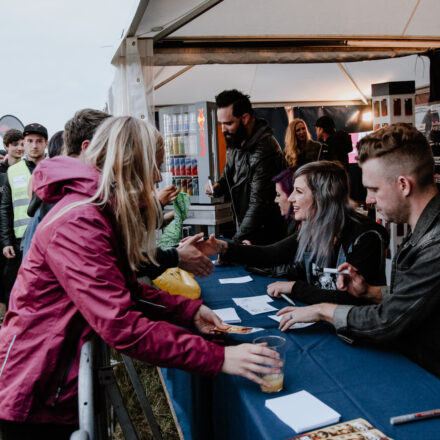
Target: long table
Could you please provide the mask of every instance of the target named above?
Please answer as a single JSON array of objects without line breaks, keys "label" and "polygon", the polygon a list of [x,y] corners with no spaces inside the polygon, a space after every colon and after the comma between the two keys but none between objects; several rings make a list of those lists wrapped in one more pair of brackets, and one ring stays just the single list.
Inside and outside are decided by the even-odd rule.
[{"label": "long table", "polygon": [[[282,440],[297,435],[294,431],[278,419],[265,405],[266,399],[305,390],[317,397],[342,415],[341,422],[361,417],[395,440],[440,439],[440,419],[433,419],[404,425],[392,426],[389,421],[390,417],[440,407],[440,380],[405,357],[395,352],[365,345],[348,345],[337,336],[332,326],[321,322],[307,328],[294,330],[283,333],[276,328],[278,324],[265,314],[253,316],[233,303],[232,298],[264,294],[267,285],[275,279],[251,275],[254,281],[244,284],[233,284],[221,285],[217,279],[249,275],[241,266],[215,267],[214,274],[207,278],[198,279],[205,303],[213,309],[235,306],[243,325],[265,328],[262,332],[234,337],[235,342],[251,342],[255,337],[269,334],[285,336],[287,340],[287,354],[283,392],[272,394],[263,393],[257,384],[240,377],[221,374],[214,379],[201,378],[175,369],[162,369],[162,375],[176,415],[185,440],[194,439],[251,440]],[[288,304],[278,299],[271,304],[280,309]]]}]

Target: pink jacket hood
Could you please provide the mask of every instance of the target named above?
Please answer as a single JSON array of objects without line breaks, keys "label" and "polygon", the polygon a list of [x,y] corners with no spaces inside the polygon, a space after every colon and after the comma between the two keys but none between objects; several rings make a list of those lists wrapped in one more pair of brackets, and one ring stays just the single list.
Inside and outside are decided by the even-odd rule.
[{"label": "pink jacket hood", "polygon": [[56,203],[68,193],[76,193],[88,197],[94,195],[98,187],[100,177],[100,173],[94,168],[78,159],[65,156],[59,156],[53,158],[44,160],[38,165],[33,174],[33,191],[37,194],[39,198],[48,203]]}]

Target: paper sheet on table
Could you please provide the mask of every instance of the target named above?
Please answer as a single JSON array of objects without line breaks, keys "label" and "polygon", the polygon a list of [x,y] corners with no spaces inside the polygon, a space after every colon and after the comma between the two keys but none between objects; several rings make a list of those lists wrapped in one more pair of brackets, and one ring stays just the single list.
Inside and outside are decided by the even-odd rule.
[{"label": "paper sheet on table", "polygon": [[244,276],[240,277],[235,277],[231,278],[219,279],[220,284],[237,284],[249,282],[253,280],[252,277],[248,276]]},{"label": "paper sheet on table", "polygon": [[340,420],[341,415],[321,401],[306,391],[305,390],[285,396],[266,400],[265,405],[281,419],[286,424],[299,433],[335,423]]},{"label": "paper sheet on table", "polygon": [[253,315],[263,313],[267,313],[272,311],[276,311],[277,309],[269,304],[267,303],[273,301],[273,299],[267,295],[261,295],[257,296],[254,296],[242,298],[231,298],[236,304],[244,309],[249,313]]},{"label": "paper sheet on table", "polygon": [[231,324],[239,323],[242,321],[241,320],[236,311],[235,308],[231,307],[232,308],[225,308],[213,310],[222,320],[223,322]]},{"label": "paper sheet on table", "polygon": [[[289,329],[295,329],[304,328],[312,325],[316,323],[317,322],[310,322],[308,323],[296,323],[290,326]],[[268,315],[268,317],[280,323],[282,316],[272,315]]]}]

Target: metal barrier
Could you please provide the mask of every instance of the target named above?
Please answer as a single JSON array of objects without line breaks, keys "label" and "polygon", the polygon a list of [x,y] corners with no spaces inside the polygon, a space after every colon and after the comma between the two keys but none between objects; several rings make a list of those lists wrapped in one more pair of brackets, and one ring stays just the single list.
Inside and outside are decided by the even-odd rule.
[{"label": "metal barrier", "polygon": [[[78,381],[79,429],[71,435],[70,440],[110,440],[112,432],[111,426],[110,407],[115,412],[126,440],[138,440],[137,434],[123,401],[121,393],[114,374],[113,367],[110,362],[110,351],[108,345],[96,336],[94,340],[86,342],[82,347],[81,352]],[[150,427],[154,440],[162,440],[161,432],[152,410],[151,406],[140,381],[131,358],[123,355],[123,360],[142,409]],[[100,405],[95,405],[94,396],[99,401]],[[98,377],[98,382],[94,381],[94,377]]]}]

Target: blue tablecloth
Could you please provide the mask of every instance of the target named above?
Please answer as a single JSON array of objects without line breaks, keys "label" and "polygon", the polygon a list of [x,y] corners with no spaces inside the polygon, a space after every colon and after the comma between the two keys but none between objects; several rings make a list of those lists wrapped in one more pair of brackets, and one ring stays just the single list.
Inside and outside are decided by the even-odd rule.
[{"label": "blue tablecloth", "polygon": [[[221,374],[213,380],[194,376],[176,369],[162,369],[163,376],[185,439],[221,439],[233,440],[286,439],[297,434],[265,407],[265,399],[306,390],[342,414],[341,421],[363,417],[387,435],[397,440],[440,439],[440,419],[433,419],[404,425],[394,426],[389,423],[390,417],[440,407],[440,380],[400,354],[364,345],[349,346],[337,337],[332,326],[322,323],[283,334],[277,329],[277,323],[264,314],[253,316],[233,303],[232,298],[266,294],[266,286],[275,280],[252,275],[253,281],[245,284],[233,284],[221,285],[217,279],[248,275],[242,267],[216,267],[213,275],[204,279],[198,279],[206,304],[213,309],[235,306],[243,325],[266,328],[262,332],[234,337],[237,341],[250,342],[256,337],[267,334],[284,335],[287,339],[287,354],[283,392],[274,394],[264,394],[257,385],[243,378]],[[272,305],[280,309],[287,304],[281,300],[275,300]]]}]

